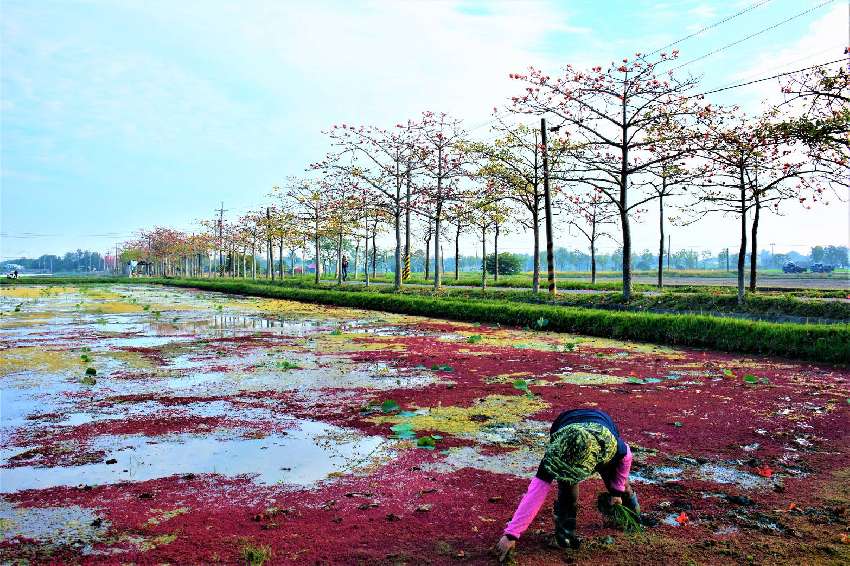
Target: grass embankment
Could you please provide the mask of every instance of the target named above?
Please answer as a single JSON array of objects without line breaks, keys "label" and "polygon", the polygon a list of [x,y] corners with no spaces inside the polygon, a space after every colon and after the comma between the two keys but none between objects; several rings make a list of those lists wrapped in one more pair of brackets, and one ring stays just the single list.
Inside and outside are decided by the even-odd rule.
[{"label": "grass embankment", "polygon": [[[468,289],[448,289],[437,296],[419,288],[396,293],[385,287],[366,289],[355,287],[332,288],[327,286],[315,286],[296,279],[285,284],[248,280],[139,278],[86,278],[28,279],[24,283],[69,284],[102,283],[154,283],[222,292],[360,308],[464,321],[523,326],[539,329],[666,344],[711,348],[730,352],[768,354],[823,362],[850,363],[850,324],[816,325],[754,321],[707,316],[618,311],[595,308],[593,301],[616,301],[622,295],[564,295],[556,303],[532,302],[546,299],[526,292],[507,293],[495,291],[484,292]],[[681,301],[679,296],[666,297],[643,297],[639,300]],[[758,297],[755,301],[763,300],[765,305],[776,305],[775,297]],[[800,299],[782,298],[781,302],[790,304]],[[707,300],[703,297],[688,300]]]},{"label": "grass embankment", "polygon": [[[814,298],[846,298],[850,291],[842,289],[773,288],[767,285],[759,287],[758,293],[779,293],[790,296]],[[599,281],[592,283],[586,280],[557,279],[558,292],[593,290],[598,291],[617,292],[622,290],[622,283],[618,280]],[[678,293],[708,292],[717,293],[734,293],[734,287],[727,285],[706,285],[677,283],[667,279],[663,292]],[[519,274],[501,277],[495,282],[490,275],[487,281],[487,287],[493,289],[531,289],[533,285],[531,274]],[[442,280],[443,287],[481,287],[481,273],[461,273],[458,280],[454,279],[453,273],[448,273]],[[425,279],[422,273],[413,273],[405,283],[411,285],[433,286],[433,279]],[[284,282],[298,282],[309,285],[314,284],[314,275],[286,275]],[[645,283],[633,283],[633,292],[643,292],[660,291],[656,285]],[[390,286],[393,282],[393,274],[379,274],[369,281]],[[364,284],[362,273],[356,278],[352,276],[348,281],[353,284]],[[337,279],[330,275],[322,277],[322,283],[334,283]],[[544,273],[540,283],[540,289],[545,292],[547,285]],[[587,274],[583,274],[582,278],[587,279]]]},{"label": "grass embankment", "polygon": [[[654,287],[655,294],[634,293],[630,301],[626,302],[622,294],[614,291],[606,293],[571,293],[567,290],[562,290],[553,301],[546,293],[535,294],[529,291],[504,289],[460,289],[447,286],[439,291],[439,296],[443,298],[470,300],[504,301],[612,310],[643,311],[678,311],[682,314],[704,314],[710,316],[718,314],[737,314],[764,317],[795,317],[817,319],[809,321],[815,323],[820,319],[850,322],[850,303],[842,301],[830,301],[810,300],[792,293],[759,292],[746,294],[744,305],[738,305],[735,290],[727,288],[709,291],[701,287],[688,287],[687,291],[665,289],[660,295]],[[366,288],[361,285],[346,285],[338,288],[333,280],[325,280],[318,286],[311,280],[296,277],[273,282],[266,280],[254,280],[249,282],[256,284],[294,287],[391,294],[397,293],[391,286],[379,285]],[[425,296],[434,296],[434,292],[428,287],[407,286],[402,288],[401,293]]]},{"label": "grass embankment", "polygon": [[[692,286],[677,288],[665,288],[659,295],[657,287],[641,286],[629,302],[625,301],[617,286],[609,292],[596,294],[570,293],[570,289],[561,289],[554,301],[544,292],[534,294],[529,291],[500,288],[483,290],[479,288],[461,289],[448,285],[439,291],[439,295],[446,298],[485,300],[496,300],[614,310],[647,311],[680,311],[684,313],[717,314],[740,314],[773,317],[802,317],[850,322],[850,302],[805,300],[809,298],[823,298],[824,291],[810,290],[803,293],[789,292],[767,292],[747,293],[744,305],[738,305],[735,290],[727,287],[711,288]],[[262,279],[249,281],[256,284],[270,284],[294,287],[388,293],[397,293],[388,285],[378,285],[367,288],[361,285],[348,284],[341,288],[335,285],[335,280],[326,279],[317,287],[313,280],[296,276],[273,282]],[[401,293],[433,296],[433,292],[430,287],[407,286],[402,289]],[[641,294],[651,290],[654,294]],[[574,290],[586,290],[582,287]]]},{"label": "grass embankment", "polygon": [[546,295],[520,291],[494,291],[447,289],[440,293],[453,298],[466,298],[480,300],[503,300],[539,304],[551,304],[586,308],[637,311],[677,311],[681,313],[715,315],[737,314],[767,317],[796,317],[822,320],[850,322],[850,303],[841,301],[826,301],[801,298],[788,294],[746,294],[744,305],[737,304],[737,296],[731,292],[721,293],[701,291],[653,294],[634,293],[630,301],[625,301],[622,293],[580,294],[565,292],[560,294],[553,300]]}]

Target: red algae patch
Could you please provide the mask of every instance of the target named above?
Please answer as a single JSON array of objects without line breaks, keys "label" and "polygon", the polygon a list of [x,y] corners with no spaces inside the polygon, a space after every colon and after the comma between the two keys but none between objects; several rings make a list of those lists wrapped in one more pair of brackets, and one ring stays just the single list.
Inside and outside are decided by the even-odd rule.
[{"label": "red algae patch", "polygon": [[[0,498],[0,560],[46,563],[243,563],[248,549],[261,549],[268,563],[493,564],[493,548],[540,461],[551,421],[565,408],[597,407],[611,414],[634,454],[631,482],[640,497],[647,525],[641,535],[628,535],[605,525],[594,504],[603,483],[596,477],[581,483],[579,530],[585,541],[580,551],[562,551],[552,545],[551,507],[555,489],[519,544],[516,559],[523,564],[617,564],[840,563],[849,562],[850,454],[850,373],[844,368],[484,325],[476,325],[276,301],[242,299],[194,291],[118,286],[85,295],[73,289],[23,298],[29,316],[4,329],[3,346],[20,354],[3,379],[4,419],[0,424],[2,491]],[[96,369],[95,383],[82,383],[77,374],[88,365]]]}]

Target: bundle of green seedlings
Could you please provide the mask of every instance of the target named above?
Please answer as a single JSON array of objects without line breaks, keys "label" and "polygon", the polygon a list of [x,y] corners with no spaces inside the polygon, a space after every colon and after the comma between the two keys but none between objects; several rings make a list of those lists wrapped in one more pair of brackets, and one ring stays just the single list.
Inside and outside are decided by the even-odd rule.
[{"label": "bundle of green seedlings", "polygon": [[637,534],[642,533],[644,529],[640,522],[640,518],[636,512],[620,503],[612,504],[609,494],[604,492],[599,494],[597,501],[597,506],[600,512],[609,519],[612,524],[617,528],[628,534]]}]

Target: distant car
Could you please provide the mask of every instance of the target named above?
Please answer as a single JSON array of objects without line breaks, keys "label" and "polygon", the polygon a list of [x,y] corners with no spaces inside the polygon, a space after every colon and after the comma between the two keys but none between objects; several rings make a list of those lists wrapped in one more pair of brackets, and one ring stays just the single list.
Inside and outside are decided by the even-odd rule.
[{"label": "distant car", "polygon": [[807,271],[807,268],[796,264],[793,262],[788,262],[783,265],[783,273],[802,273]]},{"label": "distant car", "polygon": [[834,271],[835,267],[832,265],[819,263],[811,264],[810,270],[814,273],[830,273]]}]

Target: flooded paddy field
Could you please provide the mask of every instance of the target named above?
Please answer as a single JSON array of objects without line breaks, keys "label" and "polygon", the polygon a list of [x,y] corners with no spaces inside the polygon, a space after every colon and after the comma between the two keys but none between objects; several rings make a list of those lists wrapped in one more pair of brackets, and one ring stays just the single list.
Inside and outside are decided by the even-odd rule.
[{"label": "flooded paddy field", "polygon": [[154,286],[0,287],[0,411],[0,561],[23,559],[36,563],[259,563],[482,564],[495,562],[491,550],[538,465],[551,421],[565,408],[598,407],[611,414],[636,456],[631,477],[649,524],[643,533],[628,535],[605,526],[593,503],[603,484],[597,477],[582,483],[579,531],[585,542],[579,551],[561,551],[551,545],[551,500],[521,541],[516,559],[520,564],[599,563],[845,563],[850,559],[850,372],[846,368],[372,312]]}]

